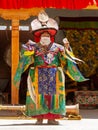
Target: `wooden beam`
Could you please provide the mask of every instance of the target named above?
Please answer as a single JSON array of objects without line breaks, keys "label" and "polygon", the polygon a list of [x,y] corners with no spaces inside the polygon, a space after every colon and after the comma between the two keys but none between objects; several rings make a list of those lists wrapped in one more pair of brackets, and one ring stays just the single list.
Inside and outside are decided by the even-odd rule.
[{"label": "wooden beam", "polygon": [[44,9],[42,8],[33,8],[29,9],[0,9],[0,17],[1,17],[7,20],[11,20],[15,19],[22,20],[27,20],[27,19],[31,17],[29,16],[37,16],[40,11]]}]

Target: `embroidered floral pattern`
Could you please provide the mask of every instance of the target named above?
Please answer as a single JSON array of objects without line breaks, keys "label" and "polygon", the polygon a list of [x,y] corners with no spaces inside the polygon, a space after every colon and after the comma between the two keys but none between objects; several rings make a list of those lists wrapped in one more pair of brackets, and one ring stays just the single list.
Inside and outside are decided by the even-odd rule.
[{"label": "embroidered floral pattern", "polygon": [[56,92],[56,79],[55,81],[56,77],[56,70],[58,69],[54,68],[39,68],[38,73],[38,77],[39,75],[38,79],[39,93],[42,94],[55,94]]},{"label": "embroidered floral pattern", "polygon": [[85,104],[90,105],[93,104],[91,105],[98,104],[98,92],[93,91],[95,92],[86,92],[82,91],[84,92],[77,92],[75,93],[76,97],[76,102],[80,104]]}]

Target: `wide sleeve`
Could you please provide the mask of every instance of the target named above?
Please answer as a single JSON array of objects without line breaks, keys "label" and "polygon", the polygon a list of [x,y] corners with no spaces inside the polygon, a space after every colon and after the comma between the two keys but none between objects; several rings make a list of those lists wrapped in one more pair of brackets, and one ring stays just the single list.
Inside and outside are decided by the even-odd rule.
[{"label": "wide sleeve", "polygon": [[22,73],[26,71],[30,65],[34,63],[34,51],[30,51],[22,49],[20,54],[20,58],[17,69],[16,68],[16,72],[13,80],[14,84],[18,89],[19,87]]},{"label": "wide sleeve", "polygon": [[63,69],[64,73],[65,73],[73,80],[78,82],[82,82],[87,80],[89,80],[85,78],[82,74],[78,68],[76,61],[77,59],[80,63],[82,61],[80,60],[79,60],[76,58],[75,57],[72,51],[71,51],[67,53],[66,50],[64,51],[59,53],[60,60],[62,69]]}]

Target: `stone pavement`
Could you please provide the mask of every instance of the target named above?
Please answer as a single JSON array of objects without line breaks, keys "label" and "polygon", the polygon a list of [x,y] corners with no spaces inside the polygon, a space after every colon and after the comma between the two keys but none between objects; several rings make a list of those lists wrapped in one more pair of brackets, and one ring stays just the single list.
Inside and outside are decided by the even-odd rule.
[{"label": "stone pavement", "polygon": [[0,130],[98,130],[98,109],[94,109],[92,110],[80,110],[80,114],[82,117],[82,119],[80,120],[59,120],[60,124],[61,125],[46,125],[46,120],[44,120],[44,125],[35,125],[33,124],[37,121],[33,119],[33,120],[16,119],[0,119]]},{"label": "stone pavement", "polygon": [[85,119],[85,118],[88,119],[98,119],[98,109],[81,109],[79,110],[80,114],[81,116],[82,114],[82,118]]}]

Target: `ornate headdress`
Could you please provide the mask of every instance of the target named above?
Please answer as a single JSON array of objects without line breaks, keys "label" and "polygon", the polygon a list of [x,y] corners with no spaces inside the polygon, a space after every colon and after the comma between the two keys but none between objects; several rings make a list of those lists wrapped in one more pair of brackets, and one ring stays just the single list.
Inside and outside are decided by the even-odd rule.
[{"label": "ornate headdress", "polygon": [[49,16],[45,13],[47,12],[42,11],[38,14],[38,18],[37,18],[31,22],[32,33],[36,36],[38,36],[38,37],[45,31],[46,31],[52,36],[54,36],[56,33],[58,29],[58,25],[56,21],[54,19],[47,17]]}]

